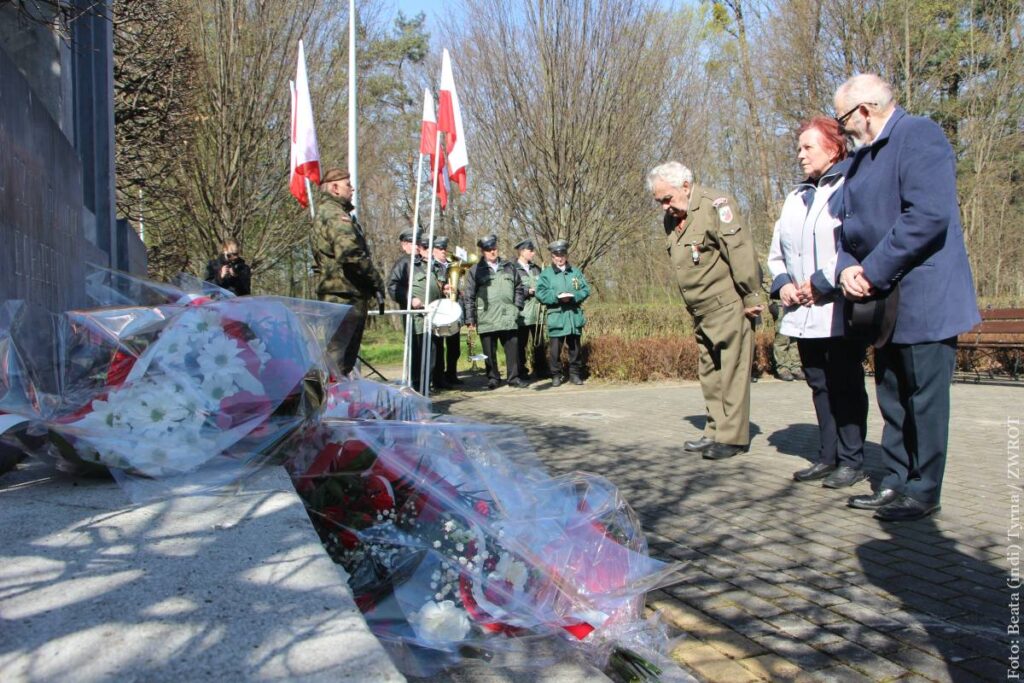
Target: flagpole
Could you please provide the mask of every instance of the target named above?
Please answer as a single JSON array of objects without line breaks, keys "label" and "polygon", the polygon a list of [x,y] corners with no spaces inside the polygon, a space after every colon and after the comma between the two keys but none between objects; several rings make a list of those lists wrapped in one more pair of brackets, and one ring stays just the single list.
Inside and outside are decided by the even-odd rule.
[{"label": "flagpole", "polygon": [[348,109],[348,127],[349,131],[348,144],[348,169],[353,190],[351,202],[356,213],[358,213],[359,197],[357,143],[357,98],[356,75],[356,48],[355,35],[356,15],[355,0],[349,0],[349,86]]},{"label": "flagpole", "polygon": [[[408,308],[411,308],[413,281],[419,226],[418,220],[422,179],[423,155],[419,153],[416,178],[417,178],[414,203],[413,240],[413,247],[410,253],[410,260],[408,274],[408,282],[406,302]],[[413,316],[407,316],[405,330],[405,345],[403,351],[403,371],[402,382],[410,387],[413,383],[412,370],[411,371],[412,351],[411,346],[413,330]]]},{"label": "flagpole", "polygon": [[[424,308],[428,306],[430,298],[430,279],[433,275],[432,267],[433,263],[433,249],[438,178],[440,161],[440,145],[441,133],[439,129],[435,138],[435,153],[432,168],[432,189],[428,244],[428,252]],[[429,374],[430,370],[428,366],[429,354],[432,344],[432,315],[426,314],[424,322],[424,333],[425,339],[422,351],[422,369],[424,396],[429,398]]]},{"label": "flagpole", "polygon": [[313,195],[311,189],[312,185],[308,177],[304,177],[307,199],[309,206],[310,213],[311,219],[315,219],[315,211]]}]

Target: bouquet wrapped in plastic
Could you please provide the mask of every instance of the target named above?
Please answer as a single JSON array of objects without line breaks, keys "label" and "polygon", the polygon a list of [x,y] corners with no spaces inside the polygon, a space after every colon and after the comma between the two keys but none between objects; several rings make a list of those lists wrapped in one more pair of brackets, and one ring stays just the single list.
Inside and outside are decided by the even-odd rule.
[{"label": "bouquet wrapped in plastic", "polygon": [[[124,484],[160,481],[158,489],[181,483],[207,485],[236,480],[245,469],[262,463],[299,425],[318,416],[331,370],[323,354],[328,338],[344,323],[349,307],[276,297],[198,298],[165,285],[144,290],[181,303],[107,307],[53,315],[19,302],[7,302],[0,310],[0,411],[28,419],[18,431],[8,432],[5,438],[19,438],[22,446],[38,456],[55,459],[61,467],[107,468]],[[157,491],[129,488],[132,497]]]},{"label": "bouquet wrapped in plastic", "polygon": [[545,472],[520,431],[511,427],[459,423],[325,422],[305,433],[286,464],[329,553],[348,571],[356,600],[373,631],[388,646],[397,664],[409,675],[429,675],[471,651],[493,660],[528,652],[533,644],[556,638],[586,650],[590,662],[609,657],[627,633],[639,633],[645,592],[677,580],[679,567],[650,558],[637,518],[610,482],[597,475],[578,473],[552,478]]}]

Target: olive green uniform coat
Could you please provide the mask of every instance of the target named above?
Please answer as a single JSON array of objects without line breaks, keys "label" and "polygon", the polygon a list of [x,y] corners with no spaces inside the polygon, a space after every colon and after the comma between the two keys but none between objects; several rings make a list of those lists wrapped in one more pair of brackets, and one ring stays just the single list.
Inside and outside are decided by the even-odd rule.
[{"label": "olive green uniform coat", "polygon": [[664,221],[666,245],[679,289],[688,310],[693,317],[699,350],[699,375],[708,413],[703,435],[719,443],[744,446],[749,444],[750,379],[753,356],[753,331],[751,321],[745,317],[743,309],[765,303],[761,288],[761,274],[748,225],[738,213],[734,199],[725,193],[693,184],[686,218],[677,225],[675,218],[666,213]]},{"label": "olive green uniform coat", "polygon": [[517,261],[515,265],[526,293],[525,304],[518,318],[518,327],[536,326],[540,321],[541,305],[535,294],[529,294],[530,289],[536,290],[538,278],[542,270],[536,265],[531,263],[527,268]]}]

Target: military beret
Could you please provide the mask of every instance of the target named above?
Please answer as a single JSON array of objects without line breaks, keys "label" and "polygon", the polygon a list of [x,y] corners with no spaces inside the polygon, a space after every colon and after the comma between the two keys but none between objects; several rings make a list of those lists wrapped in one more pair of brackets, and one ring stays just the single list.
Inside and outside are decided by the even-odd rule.
[{"label": "military beret", "polygon": [[413,229],[406,229],[401,232],[398,239],[402,242],[413,242]]},{"label": "military beret", "polygon": [[434,244],[435,248],[443,249],[447,249],[449,242],[448,237],[445,236],[435,237]]},{"label": "military beret", "polygon": [[336,167],[327,170],[325,174],[321,177],[320,182],[321,185],[331,182],[338,181],[350,178],[350,173],[342,169]]},{"label": "military beret", "polygon": [[566,240],[558,240],[551,242],[548,246],[548,248],[551,253],[566,253],[568,249],[569,245]]},{"label": "military beret", "polygon": [[528,238],[523,240],[516,244],[514,248],[518,251],[525,249],[535,250],[536,248],[534,243],[532,239]]},{"label": "military beret", "polygon": [[497,236],[493,234],[490,234],[480,238],[477,242],[478,247],[482,249],[492,249],[496,248],[497,244]]}]

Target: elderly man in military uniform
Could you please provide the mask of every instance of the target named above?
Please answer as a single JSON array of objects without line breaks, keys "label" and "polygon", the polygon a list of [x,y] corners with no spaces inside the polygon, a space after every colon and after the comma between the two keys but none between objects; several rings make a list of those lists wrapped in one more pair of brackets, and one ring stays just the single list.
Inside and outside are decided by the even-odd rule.
[{"label": "elderly man in military uniform", "polygon": [[564,345],[568,348],[569,380],[572,384],[583,385],[580,338],[586,320],[580,306],[589,297],[590,289],[581,271],[568,263],[567,251],[569,246],[567,240],[558,240],[549,244],[548,248],[551,253],[552,264],[546,267],[538,278],[536,295],[538,300],[547,307],[546,316],[549,340],[549,365],[552,378],[552,387],[559,387],[562,382],[561,352]]},{"label": "elderly man in military uniform", "polygon": [[647,178],[647,189],[664,211],[663,224],[667,248],[678,285],[688,311],[693,317],[699,352],[699,375],[706,404],[707,419],[701,439],[684,442],[684,449],[714,460],[732,457],[749,449],[750,380],[753,348],[753,321],[764,309],[764,298],[760,285],[761,275],[749,228],[738,213],[734,199],[726,193],[694,184],[691,170],[677,162],[668,162],[651,170]]},{"label": "elderly man in military uniform", "polygon": [[323,301],[350,305],[355,311],[350,323],[341,326],[328,345],[328,355],[337,362],[343,375],[348,375],[355,366],[365,326],[369,301],[375,299],[381,311],[384,304],[384,282],[371,261],[370,251],[362,229],[352,212],[354,208],[351,202],[353,191],[349,173],[339,168],[331,168],[323,176],[320,183],[321,196],[314,221],[311,240],[314,262],[314,273],[318,275],[317,297]]},{"label": "elderly man in military uniform", "polygon": [[[440,271],[436,264],[431,277],[427,276],[428,235],[421,233],[418,237],[416,246],[417,251],[411,271],[408,258],[400,260],[389,279],[388,294],[402,309],[424,309],[429,287],[429,301],[435,301],[443,295],[443,286],[438,276]],[[425,386],[423,380],[423,351],[425,321],[423,315],[413,315],[412,356],[412,386],[421,393],[425,393]],[[437,355],[435,344],[431,343],[431,348],[428,358],[428,368],[432,369]],[[410,271],[412,275],[411,299],[409,297]]]},{"label": "elderly man in military uniform", "polygon": [[489,389],[496,389],[500,383],[500,373],[496,357],[497,343],[502,343],[506,359],[508,384],[515,387],[528,386],[519,378],[518,357],[518,318],[525,302],[525,290],[516,268],[509,262],[498,257],[497,235],[490,234],[477,241],[483,255],[478,264],[467,272],[463,303],[465,321],[468,329],[478,331],[486,359],[485,363]]},{"label": "elderly man in military uniform", "polygon": [[540,328],[542,311],[540,302],[536,297],[536,284],[542,268],[533,263],[536,248],[533,240],[526,238],[514,246],[519,256],[515,265],[525,290],[525,303],[518,319],[519,377],[525,383],[529,378],[527,364],[528,357],[533,366],[535,378],[540,376],[540,369],[537,364],[538,352],[542,337]]}]

